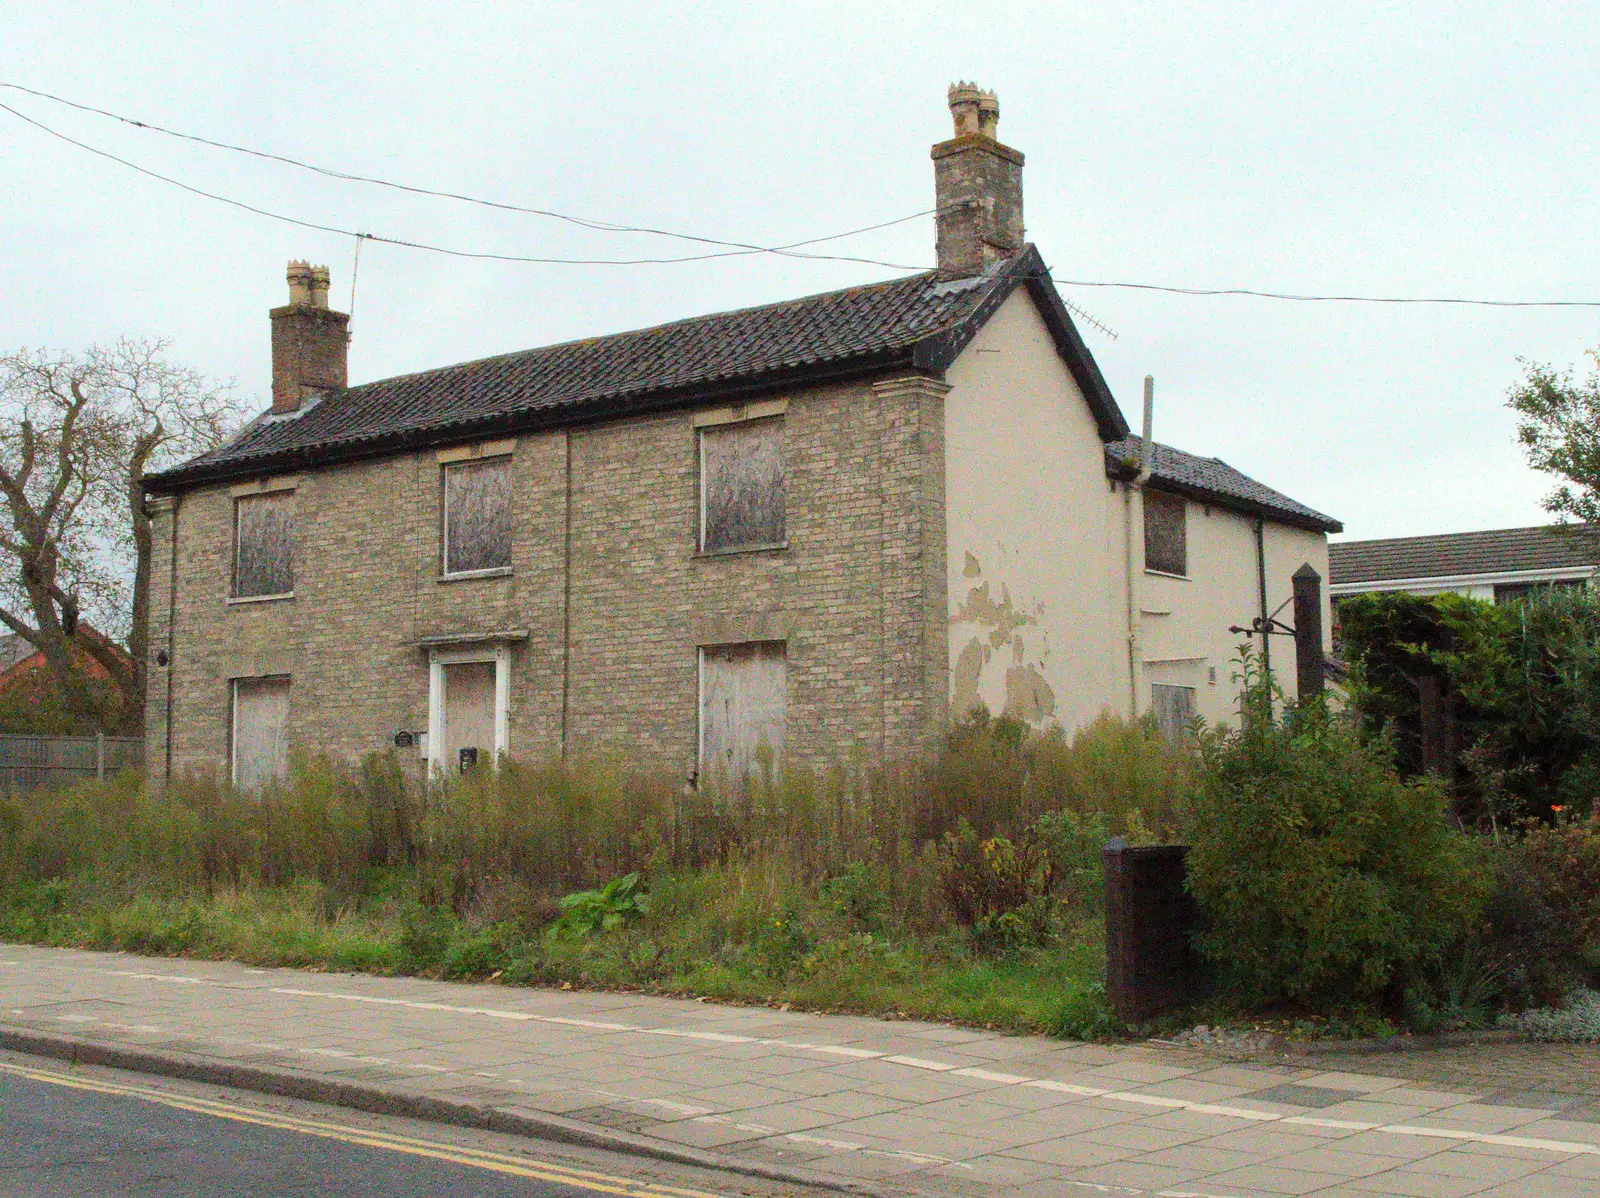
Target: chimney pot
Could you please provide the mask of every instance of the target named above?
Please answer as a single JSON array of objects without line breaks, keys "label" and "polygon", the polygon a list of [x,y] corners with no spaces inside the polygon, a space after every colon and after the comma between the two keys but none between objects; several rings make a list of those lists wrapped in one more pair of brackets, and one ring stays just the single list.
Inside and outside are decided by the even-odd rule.
[{"label": "chimney pot", "polygon": [[1024,241],[1022,194],[1023,154],[995,140],[1000,108],[995,94],[963,81],[949,87],[948,100],[954,123],[954,137],[931,148],[935,167],[938,271],[943,278],[971,277],[1021,251]]},{"label": "chimney pot", "polygon": [[327,265],[311,267],[310,296],[310,302],[313,307],[324,309],[328,309],[328,296],[330,284],[330,271]]},{"label": "chimney pot", "polygon": [[996,137],[996,132],[999,116],[999,107],[996,95],[993,91],[979,91],[978,96],[978,133],[992,139]]},{"label": "chimney pot", "polygon": [[289,303],[294,306],[305,306],[311,303],[312,272],[309,263],[303,260],[290,260],[287,269],[287,280],[289,288]]},{"label": "chimney pot", "polygon": [[948,90],[948,102],[953,120],[955,137],[978,133],[980,128],[979,114],[980,92],[976,86],[965,82],[959,82],[951,85]]},{"label": "chimney pot", "polygon": [[289,305],[271,310],[272,386],[272,412],[279,413],[294,412],[307,397],[347,386],[349,315],[328,309],[330,274],[328,266],[311,267],[305,260],[293,260],[288,263]]}]

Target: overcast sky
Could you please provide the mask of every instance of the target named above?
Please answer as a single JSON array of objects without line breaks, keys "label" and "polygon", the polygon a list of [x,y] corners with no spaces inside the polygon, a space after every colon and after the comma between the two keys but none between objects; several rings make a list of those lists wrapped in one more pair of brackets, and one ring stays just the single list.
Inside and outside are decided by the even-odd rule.
[{"label": "overcast sky", "polygon": [[[950,135],[944,88],[961,77],[999,92],[1002,140],[1025,152],[1026,226],[1058,278],[1378,295],[1600,300],[1600,173],[1594,129],[1600,12],[1593,3],[1328,5],[1192,4],[863,3],[762,5],[334,4],[86,5],[27,1],[0,12],[0,78],[171,127],[361,173],[605,220],[769,245],[834,234],[932,207],[931,144]],[[1065,295],[1118,333],[1116,340],[1079,325],[1126,413],[1137,424],[1142,375],[1157,377],[1157,438],[1226,461],[1343,521],[1354,538],[1541,523],[1546,481],[1524,466],[1503,397],[1522,357],[1567,365],[1600,342],[1600,308],[1502,309],[1292,303],[1064,286]],[[285,301],[284,261],[303,256],[332,266],[334,306],[349,302],[354,239],[296,228],[187,194],[60,142],[0,111],[1,343],[72,349],[125,333],[171,338],[174,356],[264,401],[269,389],[267,308]],[[755,256],[674,265],[564,266],[473,262],[368,242],[361,254],[350,361],[352,382],[892,276],[883,266]],[[689,242],[607,233],[332,180],[159,136],[8,91],[0,100],[65,133],[198,187],[321,224],[502,254],[613,258],[697,253]],[[890,262],[932,264],[931,217],[829,245]]]}]

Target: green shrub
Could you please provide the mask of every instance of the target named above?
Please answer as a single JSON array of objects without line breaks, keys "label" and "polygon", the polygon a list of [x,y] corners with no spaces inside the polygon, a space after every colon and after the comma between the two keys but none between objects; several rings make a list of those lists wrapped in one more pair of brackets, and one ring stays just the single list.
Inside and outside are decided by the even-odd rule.
[{"label": "green shrub", "polygon": [[1590,1044],[1600,1043],[1600,993],[1580,988],[1568,996],[1562,1005],[1531,1010],[1505,1017],[1502,1024],[1528,1039],[1536,1041]]},{"label": "green shrub", "polygon": [[1558,822],[1553,826],[1530,823],[1520,841],[1512,841],[1495,855],[1495,887],[1487,912],[1488,945],[1502,976],[1504,1001],[1513,1006],[1556,1003],[1572,985],[1587,980],[1600,980],[1600,815],[1583,820]]},{"label": "green shrub", "polygon": [[576,937],[614,930],[648,913],[650,906],[649,896],[639,890],[640,873],[634,872],[610,881],[603,887],[570,894],[560,900],[561,915],[548,931],[552,938]]},{"label": "green shrub", "polygon": [[1440,675],[1445,682],[1449,712],[1464,752],[1452,780],[1465,816],[1497,828],[1529,813],[1548,818],[1551,807],[1565,807],[1570,814],[1589,814],[1600,794],[1600,592],[1587,588],[1546,588],[1511,603],[1498,605],[1459,596],[1365,595],[1341,600],[1339,609],[1345,656],[1355,668],[1353,698],[1363,714],[1369,735],[1381,733],[1392,738],[1402,775],[1421,773],[1419,696],[1415,678],[1422,674]]},{"label": "green shrub", "polygon": [[831,879],[822,887],[821,896],[845,922],[854,929],[871,934],[883,934],[889,927],[891,898],[877,872],[863,862],[856,861],[848,864],[843,871]]},{"label": "green shrub", "polygon": [[1290,1000],[1316,1006],[1371,999],[1440,956],[1464,935],[1476,929],[1487,888],[1475,846],[1447,820],[1445,796],[1433,783],[1400,781],[1382,744],[1363,741],[1353,723],[1312,702],[1275,720],[1267,682],[1247,655],[1240,730],[1206,732],[1201,739],[1204,768],[1191,820],[1189,882],[1207,920],[1198,947],[1216,965],[1224,990],[1248,1005]]},{"label": "green shrub", "polygon": [[941,846],[943,894],[959,924],[970,929],[975,942],[983,949],[1006,951],[1043,944],[1054,929],[1059,901],[1053,896],[1054,871],[1050,853],[1040,837],[1026,834],[1015,841],[1001,835],[982,839],[964,818],[954,832],[947,834]]}]

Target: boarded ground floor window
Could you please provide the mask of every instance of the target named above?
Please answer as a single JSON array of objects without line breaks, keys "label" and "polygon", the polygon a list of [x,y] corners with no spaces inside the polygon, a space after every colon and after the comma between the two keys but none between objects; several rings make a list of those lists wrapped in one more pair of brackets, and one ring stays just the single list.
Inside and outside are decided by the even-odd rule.
[{"label": "boarded ground floor window", "polygon": [[256,791],[269,782],[286,777],[288,770],[288,749],[286,731],[291,681],[286,677],[234,679],[232,701],[231,774],[234,787],[244,791]]},{"label": "boarded ground floor window", "polygon": [[1195,715],[1195,699],[1196,691],[1195,687],[1161,684],[1152,684],[1152,713],[1158,731],[1168,740],[1177,741],[1192,734]]},{"label": "boarded ground floor window", "polygon": [[495,713],[496,663],[491,660],[444,664],[444,751],[441,762],[448,772],[467,772],[480,765],[486,768],[493,763],[495,754]]},{"label": "boarded ground floor window", "polygon": [[700,758],[702,775],[714,782],[720,778],[737,787],[743,787],[757,770],[771,776],[783,754],[787,696],[786,645],[765,642],[704,647],[700,655]]}]

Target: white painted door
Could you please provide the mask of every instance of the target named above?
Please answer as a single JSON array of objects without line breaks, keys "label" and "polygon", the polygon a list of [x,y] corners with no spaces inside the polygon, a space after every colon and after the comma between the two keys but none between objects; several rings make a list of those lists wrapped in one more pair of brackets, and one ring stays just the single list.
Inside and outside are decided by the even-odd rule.
[{"label": "white painted door", "polygon": [[256,791],[269,781],[286,778],[288,770],[288,749],[286,731],[289,701],[290,680],[285,678],[235,679],[233,694],[232,776],[235,787],[243,791]]},{"label": "white painted door", "polygon": [[477,766],[487,769],[495,763],[495,709],[496,665],[493,661],[446,663],[443,668],[444,702],[444,751],[439,760],[447,773],[458,773],[461,763],[461,750],[468,748],[477,750]]},{"label": "white painted door", "polygon": [[783,752],[786,715],[786,647],[781,643],[754,643],[703,648],[701,663],[701,771],[711,781],[721,778],[742,789],[753,774],[775,771]]}]

